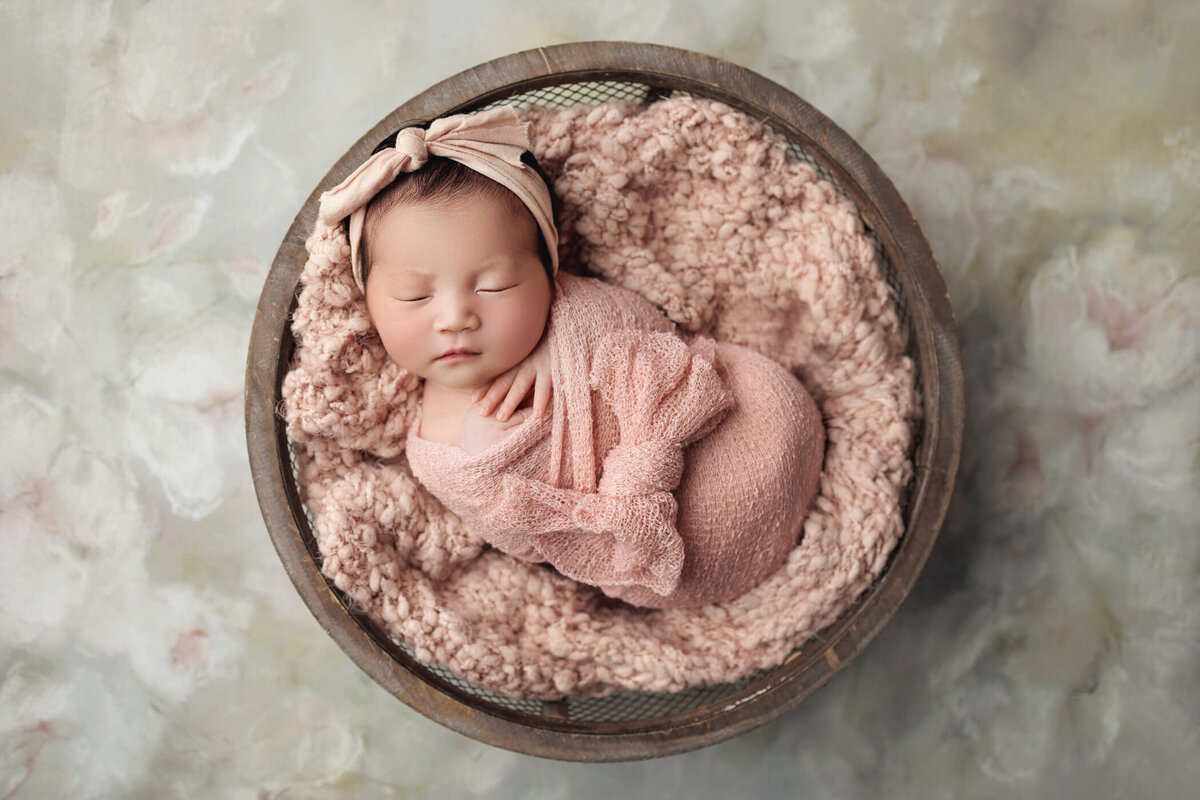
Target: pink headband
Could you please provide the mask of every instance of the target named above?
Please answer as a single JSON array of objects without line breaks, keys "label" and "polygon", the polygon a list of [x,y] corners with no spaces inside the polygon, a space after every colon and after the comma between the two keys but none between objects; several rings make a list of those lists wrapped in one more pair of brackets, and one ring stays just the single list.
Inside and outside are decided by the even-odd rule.
[{"label": "pink headband", "polygon": [[366,207],[372,198],[389,185],[402,173],[420,170],[431,154],[456,161],[508,188],[529,208],[545,240],[551,258],[552,272],[556,274],[558,266],[558,233],[554,224],[550,192],[536,171],[521,161],[522,154],[529,149],[528,123],[519,120],[512,106],[503,106],[488,111],[438,118],[425,130],[414,127],[403,129],[397,135],[395,146],[374,154],[337,186],[323,193],[320,199],[319,219],[329,225],[335,225],[348,216],[352,274],[359,289],[365,293],[360,252]]}]

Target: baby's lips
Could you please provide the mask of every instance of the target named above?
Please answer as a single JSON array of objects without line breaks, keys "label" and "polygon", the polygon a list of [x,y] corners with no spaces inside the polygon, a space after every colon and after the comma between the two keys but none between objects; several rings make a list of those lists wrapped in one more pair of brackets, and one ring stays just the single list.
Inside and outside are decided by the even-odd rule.
[{"label": "baby's lips", "polygon": [[440,360],[453,355],[479,355],[478,351],[474,351],[463,349],[455,349],[444,353],[436,360]]}]

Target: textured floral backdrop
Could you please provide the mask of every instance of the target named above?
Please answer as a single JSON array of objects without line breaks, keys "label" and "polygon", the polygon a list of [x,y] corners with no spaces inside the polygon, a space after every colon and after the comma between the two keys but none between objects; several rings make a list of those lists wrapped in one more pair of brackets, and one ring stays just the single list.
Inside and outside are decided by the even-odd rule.
[{"label": "textured floral backdrop", "polygon": [[[775,797],[1185,797],[1200,780],[1200,249],[1200,6],[1190,0],[889,2],[484,2],[32,2],[0,3],[0,300],[0,798],[179,797],[607,798],[612,796]],[[959,489],[945,531],[913,596],[865,655],[794,712],[745,736],[696,753],[628,765],[562,765],[490,748],[428,722],[374,685],[324,635],[286,579],[264,531],[249,476],[242,429],[242,370],[257,295],[277,245],[300,204],[342,152],[390,109],[435,81],[487,59],[542,44],[591,39],[656,41],[725,57],[782,82],[831,116],[876,158],[910,203],[940,260],[963,332],[969,414]]]}]

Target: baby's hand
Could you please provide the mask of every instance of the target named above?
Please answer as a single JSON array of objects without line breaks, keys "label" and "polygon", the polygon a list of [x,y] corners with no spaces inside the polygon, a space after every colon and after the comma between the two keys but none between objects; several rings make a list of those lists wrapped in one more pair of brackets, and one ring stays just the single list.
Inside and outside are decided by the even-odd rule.
[{"label": "baby's hand", "polygon": [[481,415],[486,416],[496,410],[496,419],[502,422],[509,419],[533,386],[532,412],[534,417],[541,417],[548,407],[552,389],[550,358],[545,336],[535,349],[521,362],[495,378],[488,389],[479,389],[473,398]]},{"label": "baby's hand", "polygon": [[459,436],[458,446],[473,456],[482,452],[505,437],[509,431],[529,418],[532,409],[521,409],[504,421],[479,413],[480,404],[477,403],[466,412]]}]

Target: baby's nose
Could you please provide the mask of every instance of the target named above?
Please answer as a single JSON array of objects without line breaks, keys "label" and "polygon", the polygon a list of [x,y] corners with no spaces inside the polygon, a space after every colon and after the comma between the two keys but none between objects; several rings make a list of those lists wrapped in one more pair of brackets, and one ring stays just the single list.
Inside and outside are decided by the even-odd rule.
[{"label": "baby's nose", "polygon": [[457,297],[448,297],[441,305],[437,322],[439,330],[450,331],[471,330],[478,326],[478,318],[469,300]]}]

